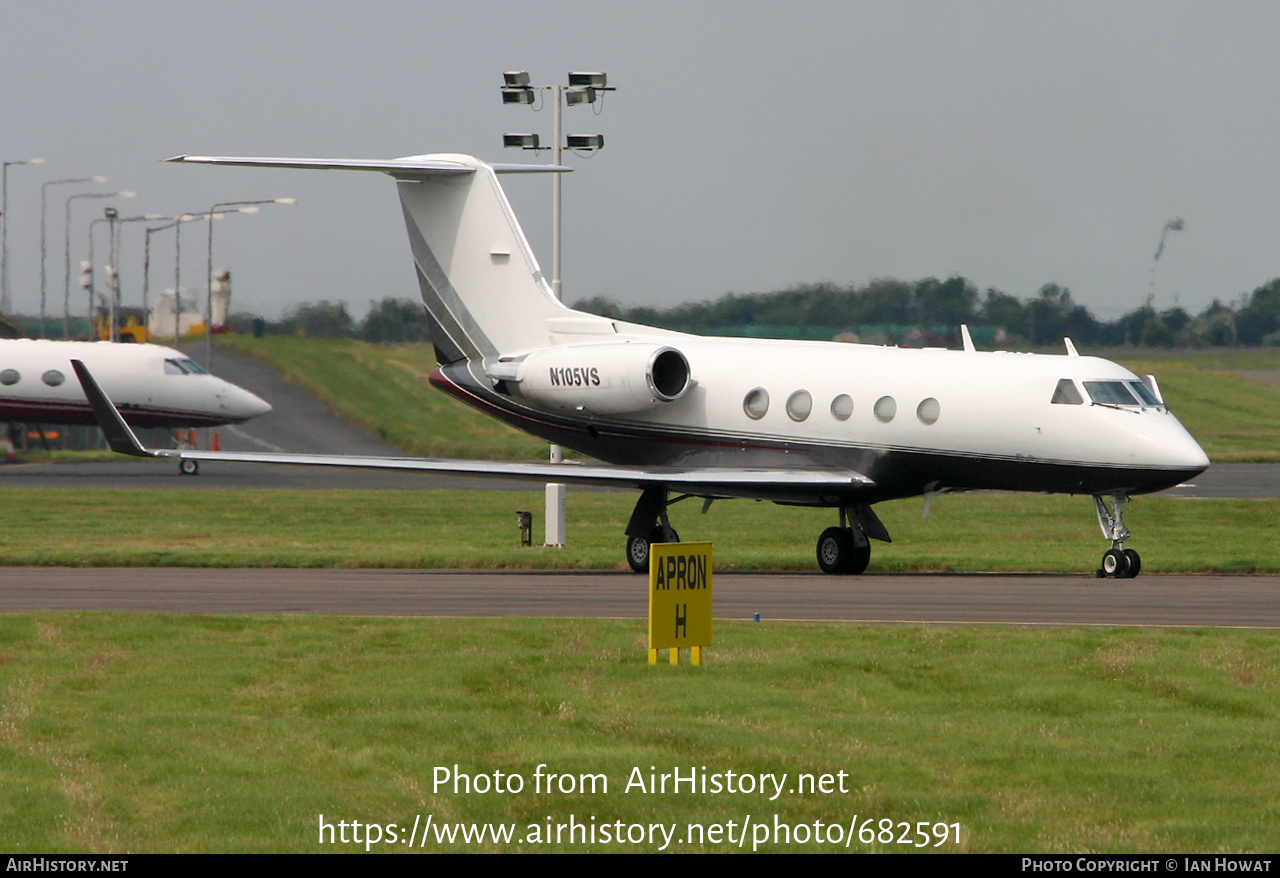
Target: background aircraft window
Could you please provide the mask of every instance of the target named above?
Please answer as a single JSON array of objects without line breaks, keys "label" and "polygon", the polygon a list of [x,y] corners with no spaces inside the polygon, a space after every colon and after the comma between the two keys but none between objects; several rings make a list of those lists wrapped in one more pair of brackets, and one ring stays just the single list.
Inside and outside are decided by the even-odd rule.
[{"label": "background aircraft window", "polygon": [[1085,389],[1094,403],[1122,406],[1135,406],[1139,404],[1137,400],[1122,381],[1084,381]]},{"label": "background aircraft window", "polygon": [[920,421],[927,425],[932,425],[937,421],[940,415],[940,405],[936,398],[927,398],[921,402],[917,408],[917,416]]},{"label": "background aircraft window", "polygon": [[60,386],[65,380],[64,374],[57,370],[48,370],[41,376],[44,383],[52,387]]},{"label": "background aircraft window", "polygon": [[743,407],[746,414],[751,418],[757,420],[763,417],[767,412],[769,405],[769,396],[766,390],[758,387],[750,391],[744,399]]},{"label": "background aircraft window", "polygon": [[190,374],[210,374],[205,368],[192,359],[187,358],[179,361],[181,366]]},{"label": "background aircraft window", "polygon": [[1083,399],[1073,380],[1065,378],[1059,381],[1050,403],[1057,404],[1061,404],[1078,405],[1083,404]]},{"label": "background aircraft window", "polygon": [[1155,407],[1163,405],[1160,401],[1144,383],[1140,381],[1130,381],[1128,384],[1129,388],[1134,392],[1142,403],[1147,406]]},{"label": "background aircraft window", "polygon": [[840,421],[846,421],[851,417],[853,410],[853,402],[851,398],[848,394],[840,394],[833,399],[831,405],[830,410],[833,417]]},{"label": "background aircraft window", "polygon": [[786,404],[787,415],[793,420],[798,422],[805,421],[812,411],[812,396],[807,390],[798,390],[789,397]]},{"label": "background aircraft window", "polygon": [[178,359],[166,359],[164,363],[164,368],[165,374],[186,374],[187,370],[183,366]]},{"label": "background aircraft window", "polygon": [[876,418],[882,422],[887,423],[893,420],[896,414],[896,402],[894,398],[890,396],[883,396],[875,404],[873,409]]},{"label": "background aircraft window", "polygon": [[20,373],[13,369],[6,369],[0,372],[0,384],[7,386],[14,385],[20,381]]}]

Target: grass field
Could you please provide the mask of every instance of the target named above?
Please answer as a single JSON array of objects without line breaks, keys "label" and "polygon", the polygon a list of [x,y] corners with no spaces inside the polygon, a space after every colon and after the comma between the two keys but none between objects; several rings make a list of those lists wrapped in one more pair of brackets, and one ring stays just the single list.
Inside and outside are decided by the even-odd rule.
[{"label": "grass field", "polygon": [[[624,567],[622,531],[635,499],[630,492],[570,491],[568,506],[569,544],[566,549],[520,548],[515,511],[535,511],[535,543],[541,544],[542,494],[537,492],[473,491],[199,491],[176,495],[171,491],[0,489],[0,564],[15,565],[104,566],[602,568]],[[1021,571],[1092,572],[1106,547],[1088,497],[974,494],[937,497],[928,520],[922,519],[919,499],[877,505],[895,543],[873,543],[871,571]],[[1141,496],[1127,506],[1126,521],[1137,536],[1129,543],[1142,554],[1144,572],[1280,572],[1280,500],[1199,500]],[[714,541],[718,569],[815,569],[814,546],[819,531],[835,523],[833,511],[793,508],[742,500],[717,502],[705,517],[695,502],[673,506],[673,522],[684,539]]]},{"label": "grass field", "polygon": [[[1234,631],[1042,630],[723,623],[703,668],[646,665],[640,620],[481,620],[170,616],[63,613],[5,617],[0,633],[0,835],[8,852],[287,851],[364,850],[364,845],[319,844],[319,819],[398,825],[406,836],[413,821],[510,823],[519,834],[557,822],[677,825],[675,839],[687,837],[686,824],[838,824],[843,836],[867,819],[899,823],[960,824],[939,850],[977,852],[1268,852],[1280,845],[1275,789],[1280,782],[1279,643],[1273,634]],[[643,777],[696,767],[709,773],[787,774],[782,794],[625,791],[637,767]],[[468,793],[434,785],[437,767],[471,774],[520,774],[526,786],[519,794]],[[661,844],[450,843],[432,838],[424,850],[653,851]],[[605,775],[609,791],[535,792],[533,775],[544,762],[548,773]],[[843,850],[837,845],[772,843],[752,834],[745,850]],[[831,792],[792,792],[799,773],[832,776]],[[855,841],[851,850],[908,851],[911,844]],[[732,843],[673,844],[668,850],[738,850]],[[371,849],[399,852],[406,846],[382,843]]]}]

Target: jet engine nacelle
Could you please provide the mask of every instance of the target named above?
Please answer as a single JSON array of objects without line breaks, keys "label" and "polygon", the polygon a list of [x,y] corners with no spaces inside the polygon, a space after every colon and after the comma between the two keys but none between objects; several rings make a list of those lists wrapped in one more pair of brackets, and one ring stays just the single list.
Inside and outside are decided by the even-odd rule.
[{"label": "jet engine nacelle", "polygon": [[600,414],[623,414],[640,412],[680,399],[692,385],[688,361],[680,351],[668,346],[649,343],[614,343],[548,348],[532,352],[519,363],[516,380],[519,395],[538,405],[553,409]]}]

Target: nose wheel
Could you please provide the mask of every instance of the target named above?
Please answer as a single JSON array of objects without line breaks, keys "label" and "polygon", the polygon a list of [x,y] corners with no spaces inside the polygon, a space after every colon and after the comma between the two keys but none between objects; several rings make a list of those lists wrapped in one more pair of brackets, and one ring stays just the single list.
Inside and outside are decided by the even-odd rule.
[{"label": "nose wheel", "polygon": [[1112,495],[1112,509],[1108,510],[1107,506],[1101,495],[1095,495],[1094,500],[1100,526],[1105,538],[1111,540],[1112,546],[1103,556],[1101,565],[1096,574],[1098,578],[1135,578],[1141,570],[1141,558],[1135,550],[1124,547],[1124,541],[1132,536],[1123,521],[1123,508],[1128,499],[1127,495]]}]

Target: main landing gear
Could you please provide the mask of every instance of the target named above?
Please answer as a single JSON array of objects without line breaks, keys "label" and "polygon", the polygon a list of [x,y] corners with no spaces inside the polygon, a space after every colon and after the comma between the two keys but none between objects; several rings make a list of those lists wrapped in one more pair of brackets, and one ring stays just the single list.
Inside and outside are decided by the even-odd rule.
[{"label": "main landing gear", "polygon": [[1128,499],[1127,495],[1119,494],[1111,496],[1113,511],[1109,511],[1101,495],[1093,495],[1099,523],[1105,538],[1111,540],[1111,548],[1104,554],[1101,565],[1096,574],[1097,578],[1135,578],[1141,570],[1141,558],[1135,550],[1124,547],[1124,541],[1132,536],[1123,521],[1123,508]]},{"label": "main landing gear", "polygon": [[[892,542],[886,528],[869,506],[840,507],[840,525],[823,531],[817,542],[817,561],[823,572],[831,574],[861,574],[867,569],[871,554],[870,539]],[[657,543],[679,542],[679,536],[671,525],[667,511],[669,504],[691,497],[685,494],[669,501],[666,489],[654,487],[643,490],[627,526],[626,559],[631,570],[637,573],[648,573],[650,546]],[[707,497],[703,512],[712,500]]]},{"label": "main landing gear", "polygon": [[670,504],[691,496],[686,494],[669,501],[666,489],[661,487],[651,487],[643,490],[637,502],[625,531],[627,535],[626,554],[628,564],[633,572],[647,574],[649,569],[650,544],[679,542],[679,536],[670,523],[667,510]]},{"label": "main landing gear", "polygon": [[870,539],[875,538],[887,542],[891,541],[886,529],[869,506],[840,508],[840,526],[825,529],[818,539],[816,553],[819,566],[825,574],[861,575],[867,569],[871,554]]}]

